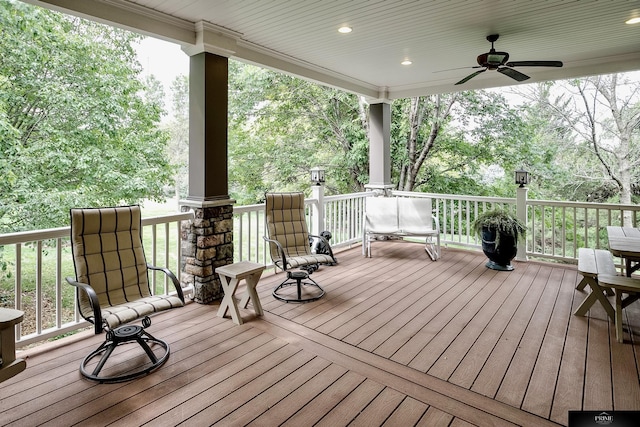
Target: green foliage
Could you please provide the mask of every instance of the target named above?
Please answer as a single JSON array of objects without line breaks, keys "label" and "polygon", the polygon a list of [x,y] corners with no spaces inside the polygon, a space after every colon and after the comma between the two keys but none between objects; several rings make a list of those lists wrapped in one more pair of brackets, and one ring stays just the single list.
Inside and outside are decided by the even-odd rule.
[{"label": "green foliage", "polygon": [[539,147],[544,147],[549,155],[536,158],[533,188],[539,197],[596,202],[612,202],[631,203],[632,196],[640,194],[640,168],[640,128],[637,121],[640,116],[640,86],[632,74],[613,74],[570,80],[529,85],[520,93],[528,101],[525,111],[527,122],[530,123]]},{"label": "green foliage", "polygon": [[368,137],[363,119],[363,105],[356,96],[324,87],[293,77],[230,60],[229,151],[229,171],[230,193],[241,205],[261,202],[266,191],[280,191],[309,189],[309,170],[316,165],[327,169],[327,192],[331,194],[360,191],[368,180]]},{"label": "green foliage", "polygon": [[172,83],[171,87],[172,103],[172,114],[171,119],[165,127],[170,136],[167,149],[170,162],[175,171],[173,188],[174,196],[178,199],[184,199],[188,194],[188,164],[189,142],[189,89],[188,78],[185,76],[177,76]]},{"label": "green foliage", "polygon": [[510,212],[499,209],[495,209],[486,211],[478,215],[472,223],[471,227],[475,235],[481,238],[482,236],[482,232],[484,228],[496,230],[498,232],[496,238],[496,245],[498,245],[498,239],[500,234],[506,235],[516,238],[525,238],[526,234],[526,225],[520,221],[517,217]]},{"label": "green foliage", "polygon": [[53,227],[67,224],[69,207],[134,203],[146,198],[162,199],[162,187],[171,180],[172,170],[167,163],[165,149],[168,137],[158,126],[163,108],[153,91],[145,93],[146,88],[138,78],[142,67],[137,63],[132,45],[142,36],[53,12],[19,2],[0,0],[0,164],[3,169],[0,188],[0,232]]},{"label": "green foliage", "polygon": [[506,172],[518,168],[528,156],[531,133],[519,112],[510,108],[503,96],[496,92],[484,91],[476,91],[418,98],[409,100],[397,100],[393,102],[392,140],[393,179],[401,189],[455,194],[496,195],[515,191],[512,185],[505,185],[502,178]]}]

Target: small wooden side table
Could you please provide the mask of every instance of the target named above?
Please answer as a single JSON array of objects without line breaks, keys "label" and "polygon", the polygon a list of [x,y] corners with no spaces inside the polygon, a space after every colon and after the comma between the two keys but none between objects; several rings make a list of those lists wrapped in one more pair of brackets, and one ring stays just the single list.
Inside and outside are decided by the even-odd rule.
[{"label": "small wooden side table", "polygon": [[256,291],[256,286],[265,267],[264,265],[242,260],[241,262],[227,265],[216,268],[215,272],[220,276],[224,294],[224,296],[217,314],[220,317],[225,317],[229,310],[233,322],[240,326],[243,322],[238,309],[237,302],[234,295],[241,280],[245,278],[246,284],[246,291],[242,297],[240,303],[242,308],[246,308],[251,298],[256,315],[263,315],[262,307]]},{"label": "small wooden side table", "polygon": [[0,308],[0,362],[0,382],[6,380],[23,371],[26,367],[26,362],[22,359],[16,359],[15,346],[15,325],[22,322],[24,313],[22,311],[5,308]]}]

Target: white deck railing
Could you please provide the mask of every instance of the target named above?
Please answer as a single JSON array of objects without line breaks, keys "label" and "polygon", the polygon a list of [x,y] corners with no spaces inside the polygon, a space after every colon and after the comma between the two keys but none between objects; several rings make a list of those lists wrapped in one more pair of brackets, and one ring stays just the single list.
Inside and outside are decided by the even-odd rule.
[{"label": "white deck railing", "polygon": [[[527,226],[526,247],[528,256],[544,259],[550,259],[576,262],[579,247],[608,248],[606,227],[610,225],[622,226],[624,215],[630,216],[630,226],[637,227],[640,206],[615,204],[535,200],[527,199],[526,203],[527,215]],[[449,195],[426,193],[392,192],[397,195],[432,198],[434,213],[439,218],[441,229],[441,242],[446,245],[479,248],[481,243],[471,230],[472,220],[486,210],[498,208],[510,211],[515,213],[517,200],[513,198],[482,197],[459,195]]]},{"label": "white deck railing", "polygon": [[[69,227],[0,235],[1,260],[9,261],[9,269],[3,273],[5,287],[8,280],[13,283],[13,289],[0,288],[0,303],[13,308],[28,306],[34,308],[16,332],[19,347],[79,329],[88,325],[80,317],[75,306],[74,289],[66,284],[65,277],[74,275],[69,242]],[[640,206],[632,205],[526,200],[528,231],[526,241],[527,256],[575,262],[579,247],[607,248],[606,225],[623,225],[623,215],[631,216],[632,226],[637,226]],[[434,213],[438,218],[441,226],[441,241],[443,245],[479,249],[480,243],[471,230],[471,223],[475,217],[486,210],[498,207],[515,212],[517,199],[407,192],[393,192],[397,196],[432,197]],[[331,245],[335,248],[360,243],[365,199],[372,193],[355,193],[336,196],[323,197],[323,218],[319,218],[318,199],[306,199],[307,217],[311,229],[320,227],[332,233]],[[192,212],[143,219],[145,249],[150,263],[167,267],[179,275],[180,271],[180,222],[192,219]],[[234,206],[234,261],[251,260],[268,266],[272,265],[265,242],[264,205]],[[165,292],[168,283],[152,275],[152,287],[157,292]]]}]

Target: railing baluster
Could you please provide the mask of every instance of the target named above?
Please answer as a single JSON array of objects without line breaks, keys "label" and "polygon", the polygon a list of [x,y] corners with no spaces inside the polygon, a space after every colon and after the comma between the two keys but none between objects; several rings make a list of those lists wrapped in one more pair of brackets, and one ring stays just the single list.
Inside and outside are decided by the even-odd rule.
[{"label": "railing baluster", "polygon": [[63,279],[62,274],[62,239],[58,238],[56,241],[56,264],[55,287],[55,304],[56,308],[55,319],[55,327],[59,329],[62,325],[63,304],[62,287],[62,283]]},{"label": "railing baluster", "polygon": [[[15,243],[15,291],[14,293],[15,307],[20,310],[23,310],[22,303],[22,243]],[[17,325],[16,338],[18,340],[20,340],[22,333],[22,325],[21,323]]]},{"label": "railing baluster", "polygon": [[[165,260],[164,265],[169,267],[170,263],[170,223],[165,223]],[[165,274],[163,274],[164,280],[163,291],[166,295],[169,291],[169,277]]]},{"label": "railing baluster", "polygon": [[36,295],[35,319],[36,323],[36,333],[41,335],[42,331],[42,311],[43,307],[42,288],[42,240],[38,240],[36,244],[36,278],[35,276],[36,287],[35,291]]},{"label": "railing baluster", "polygon": [[[156,243],[157,239],[156,232],[157,232],[155,223],[151,227],[151,236],[152,241],[151,245],[152,249],[152,265],[157,266],[157,250]],[[150,272],[152,277],[152,282],[151,287],[153,291],[153,295],[157,293],[156,288],[156,271],[154,270]]]},{"label": "railing baluster", "polygon": [[563,206],[562,206],[561,210],[562,214],[562,239],[560,239],[561,245],[562,243],[562,256],[563,258],[567,256],[567,208]]},{"label": "railing baluster", "polygon": [[[247,236],[248,247],[247,250],[247,260],[251,260],[252,238],[252,229],[250,226],[248,227]],[[249,219],[250,221],[251,214],[250,212],[249,215]],[[257,229],[256,231],[256,237],[257,235]]]}]

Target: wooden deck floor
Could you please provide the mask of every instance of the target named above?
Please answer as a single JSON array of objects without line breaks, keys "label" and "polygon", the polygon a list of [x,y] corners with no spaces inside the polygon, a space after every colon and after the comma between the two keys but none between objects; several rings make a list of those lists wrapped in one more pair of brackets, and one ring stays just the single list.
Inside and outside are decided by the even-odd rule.
[{"label": "wooden deck floor", "polygon": [[[526,426],[567,425],[568,410],[640,410],[639,336],[627,331],[625,344],[616,343],[615,330],[600,307],[594,307],[586,318],[571,315],[586,294],[574,289],[579,279],[575,267],[538,262],[516,263],[516,270],[508,273],[486,269],[482,253],[446,249],[441,260],[432,263],[420,245],[403,242],[375,242],[371,259],[362,258],[359,247],[338,253],[339,265],[323,268],[312,276],[328,291],[320,301],[307,304],[288,304],[273,299],[271,291],[284,275],[265,274],[258,287],[266,315],[257,319],[250,310],[241,310],[245,323],[238,327],[229,320],[216,317],[217,305],[192,304],[154,317],[150,332],[171,343],[171,355],[165,366],[143,378],[121,384],[98,384],[82,379],[77,369],[82,358],[100,343],[103,337],[85,333],[23,352],[28,358],[26,371],[0,385],[0,425],[154,425],[257,425],[467,426],[520,425]],[[640,329],[640,303],[628,307],[625,320],[637,334]],[[130,360],[133,349],[120,357]]]}]

